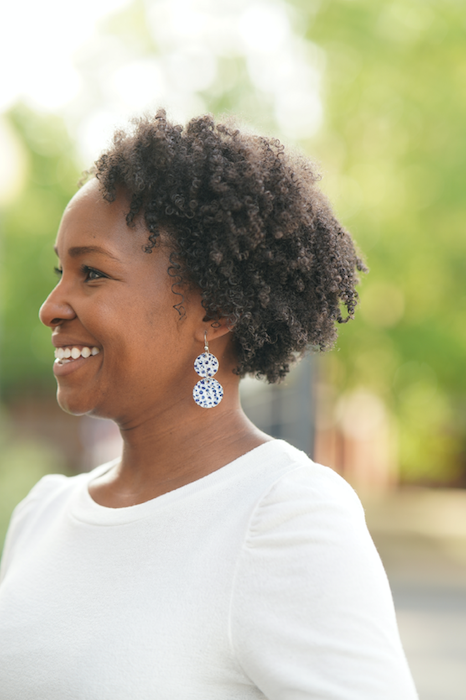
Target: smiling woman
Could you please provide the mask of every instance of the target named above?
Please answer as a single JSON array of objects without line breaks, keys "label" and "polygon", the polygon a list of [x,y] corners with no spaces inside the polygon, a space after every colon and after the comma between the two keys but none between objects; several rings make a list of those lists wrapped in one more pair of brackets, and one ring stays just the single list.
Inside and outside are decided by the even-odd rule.
[{"label": "smiling woman", "polygon": [[352,489],[331,470],[313,463],[304,453],[259,431],[242,413],[238,391],[240,378],[250,372],[274,382],[286,375],[290,363],[308,347],[327,349],[335,340],[335,324],[352,317],[357,300],[355,271],[365,269],[347,232],[340,226],[317,187],[315,170],[304,159],[287,157],[278,141],[247,135],[202,116],[185,127],[170,124],[162,111],[153,119],[138,120],[132,133],[117,133],[112,147],[97,162],[90,178],[65,210],[56,241],[60,280],[40,310],[41,321],[52,330],[59,405],[69,413],[112,419],[119,425],[124,444],[121,458],[75,478],[52,475],[41,480],[13,514],[2,563],[0,591],[0,682],[3,700],[122,699],[226,699],[413,700],[416,696],[397,631],[392,601],[384,571],[366,528],[362,508]]}]

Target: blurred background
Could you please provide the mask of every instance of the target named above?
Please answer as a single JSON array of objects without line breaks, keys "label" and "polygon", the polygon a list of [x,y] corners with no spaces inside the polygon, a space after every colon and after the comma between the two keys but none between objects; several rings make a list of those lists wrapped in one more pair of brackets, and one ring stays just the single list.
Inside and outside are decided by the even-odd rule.
[{"label": "blurred background", "polygon": [[13,507],[43,474],[58,471],[70,474],[92,467],[119,452],[119,436],[111,423],[66,415],[55,404],[50,332],[38,324],[38,308],[54,284],[52,246],[63,208],[75,191],[80,174],[99,155],[114,131],[132,116],[166,107],[170,116],[183,122],[198,113],[234,114],[247,129],[274,135],[316,160],[323,175],[322,185],[364,254],[371,271],[360,285],[361,305],[354,322],[342,327],[335,351],[299,364],[282,387],[270,387],[249,378],[243,381],[242,396],[247,413],[275,435],[285,437],[346,477],[362,497],[371,531],[391,580],[402,637],[422,700],[466,700],[466,373],[462,373],[466,354],[466,207],[464,170],[466,163],[466,5],[458,0],[83,0],[77,5],[57,0],[19,1],[0,5],[0,380],[0,537],[2,541]]}]

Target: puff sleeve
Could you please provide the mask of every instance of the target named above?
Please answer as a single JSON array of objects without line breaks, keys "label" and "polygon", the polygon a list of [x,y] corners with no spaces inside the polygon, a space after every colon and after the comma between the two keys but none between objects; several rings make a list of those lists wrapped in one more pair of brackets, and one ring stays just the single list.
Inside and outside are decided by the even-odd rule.
[{"label": "puff sleeve", "polygon": [[234,654],[243,671],[269,700],[416,700],[417,695],[399,637],[392,598],[386,574],[366,526],[363,509],[357,496],[348,484],[328,468],[313,465],[314,469],[303,467],[296,468],[273,484],[254,510],[238,561],[231,602],[230,619],[230,639]]}]

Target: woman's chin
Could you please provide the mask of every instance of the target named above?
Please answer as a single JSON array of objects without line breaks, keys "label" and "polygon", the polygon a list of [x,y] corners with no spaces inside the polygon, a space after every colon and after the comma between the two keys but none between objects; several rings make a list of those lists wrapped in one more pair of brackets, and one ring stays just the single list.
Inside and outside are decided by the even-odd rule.
[{"label": "woman's chin", "polygon": [[87,415],[92,417],[115,420],[113,413],[103,400],[99,401],[97,397],[87,393],[79,395],[78,392],[64,389],[59,386],[57,390],[57,402],[61,409],[67,413],[77,416]]},{"label": "woman's chin", "polygon": [[88,397],[78,396],[76,392],[70,392],[58,387],[57,392],[57,400],[58,404],[62,410],[70,414],[77,416],[94,413],[95,407],[95,403]]}]

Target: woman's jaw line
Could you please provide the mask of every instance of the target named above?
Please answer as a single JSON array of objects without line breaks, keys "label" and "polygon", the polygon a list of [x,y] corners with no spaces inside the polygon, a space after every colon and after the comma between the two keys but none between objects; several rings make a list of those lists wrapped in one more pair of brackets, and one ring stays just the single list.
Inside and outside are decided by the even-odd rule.
[{"label": "woman's jaw line", "polygon": [[[192,397],[192,389],[196,381],[196,374],[191,381],[186,380],[181,382],[175,391],[171,388],[161,389],[160,385],[146,386],[145,395],[132,396],[128,385],[114,394],[112,385],[102,381],[98,376],[103,368],[99,367],[94,382],[91,375],[89,379],[90,385],[76,385],[80,369],[84,369],[86,364],[101,360],[103,353],[87,358],[80,358],[70,363],[57,367],[54,363],[54,369],[58,383],[57,400],[62,409],[73,415],[80,416],[85,415],[98,419],[111,420],[118,426],[123,438],[127,437],[132,440],[138,435],[144,440],[161,432],[175,436],[183,434],[185,425],[197,425],[201,431],[216,421],[224,422],[225,414],[240,408],[239,395],[239,378],[232,373],[231,378],[223,377],[221,382],[226,390],[226,395],[218,406],[208,409],[197,406]],[[67,374],[74,374],[75,367],[77,371],[71,383],[66,380]],[[122,395],[127,397],[125,401],[120,400]],[[59,381],[63,376],[64,382]]]}]

